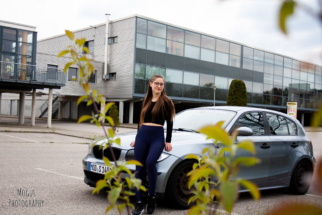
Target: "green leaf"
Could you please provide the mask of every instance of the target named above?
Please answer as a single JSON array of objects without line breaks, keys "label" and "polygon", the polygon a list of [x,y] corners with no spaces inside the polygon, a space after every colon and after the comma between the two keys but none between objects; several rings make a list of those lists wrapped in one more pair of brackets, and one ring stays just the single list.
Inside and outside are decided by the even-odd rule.
[{"label": "green leaf", "polygon": [[143,166],[139,161],[135,160],[132,160],[128,161],[124,164],[126,165],[130,165]]},{"label": "green leaf", "polygon": [[197,159],[195,160],[199,161],[199,157],[198,156],[193,154],[190,154],[186,156],[185,159]]},{"label": "green leaf", "polygon": [[252,166],[260,162],[260,160],[254,157],[239,157],[235,159],[232,165],[233,166],[237,165],[238,164],[242,164],[246,166]]},{"label": "green leaf", "polygon": [[114,138],[114,133],[113,129],[109,128],[108,131],[109,136],[112,138]]},{"label": "green leaf", "polygon": [[255,154],[255,147],[253,142],[249,140],[244,140],[246,141],[243,141],[237,144],[237,147],[244,150],[251,152],[253,154]]},{"label": "green leaf", "polygon": [[104,155],[103,160],[106,165],[106,166],[111,167],[111,165],[110,160],[106,157]]},{"label": "green leaf", "polygon": [[287,18],[293,14],[295,6],[296,6],[296,2],[292,0],[284,0],[282,4],[280,9],[279,18],[279,25],[282,31],[286,34],[287,34],[286,22]]},{"label": "green leaf", "polygon": [[223,205],[225,210],[229,213],[231,213],[233,206],[238,194],[238,185],[237,181],[223,181],[220,186],[220,191],[222,198],[222,203]]},{"label": "green leaf", "polygon": [[86,40],[87,39],[84,38],[80,39],[78,43],[79,47],[82,47],[86,41]]},{"label": "green leaf", "polygon": [[64,73],[66,73],[69,68],[73,63],[74,65],[74,62],[69,62],[65,65],[64,69]]},{"label": "green leaf", "polygon": [[87,94],[88,96],[90,92],[89,87],[87,84],[83,84],[83,88]]},{"label": "green leaf", "polygon": [[87,115],[83,115],[83,116],[79,118],[78,123],[80,123],[87,120],[92,119],[92,116]]},{"label": "green leaf", "polygon": [[120,194],[121,190],[121,188],[119,187],[117,188],[115,188],[110,191],[108,195],[108,200],[111,205],[114,206],[116,201],[118,198]]},{"label": "green leaf", "polygon": [[202,154],[205,154],[208,150],[208,148],[205,148],[202,150]]},{"label": "green leaf", "polygon": [[125,178],[127,183],[130,188],[131,188],[132,184],[132,181],[127,177]]},{"label": "green leaf", "polygon": [[214,126],[206,126],[200,129],[200,132],[204,134],[209,138],[211,138],[215,140],[219,141],[223,144],[228,146],[232,145],[231,144],[230,140],[229,135],[225,130],[220,127],[216,125]]},{"label": "green leaf", "polygon": [[215,173],[213,169],[204,167],[200,167],[200,168],[193,170],[190,172],[190,178],[189,176],[188,186],[189,188],[197,181],[203,178],[208,178],[208,176],[213,175],[215,175]]},{"label": "green leaf", "polygon": [[240,184],[250,191],[251,194],[255,200],[258,200],[260,197],[260,193],[257,186],[253,183],[247,180],[241,180],[243,179],[239,180],[238,180]]},{"label": "green leaf", "polygon": [[77,105],[79,105],[79,103],[83,101],[83,100],[89,98],[87,97],[89,96],[85,95],[80,97],[79,98],[77,101]]},{"label": "green leaf", "polygon": [[70,52],[74,62],[75,64],[77,61],[77,53],[73,50],[70,51]]},{"label": "green leaf", "polygon": [[106,209],[106,213],[105,211],[106,215],[113,207],[114,206],[108,206]]},{"label": "green leaf", "polygon": [[146,192],[146,188],[145,187],[141,185],[140,188],[140,190],[144,191],[145,192]]},{"label": "green leaf", "polygon": [[106,116],[105,118],[111,126],[114,126],[114,124],[113,120],[110,116]]},{"label": "green leaf", "polygon": [[200,205],[196,205],[191,208],[190,209],[188,212],[188,215],[192,215],[201,214],[202,208]]},{"label": "green leaf", "polygon": [[193,169],[199,168],[198,167],[198,163],[194,163],[193,165]]},{"label": "green leaf", "polygon": [[65,50],[61,51],[58,55],[58,59],[59,58],[71,52],[69,51],[71,50]]},{"label": "green leaf", "polygon": [[99,180],[98,182],[97,180],[96,187],[92,192],[92,194],[97,193],[99,193],[100,190],[105,187],[108,187],[108,185],[105,180]]},{"label": "green leaf", "polygon": [[114,103],[115,102],[111,102],[106,104],[105,103],[104,113],[106,114],[109,109]]},{"label": "green leaf", "polygon": [[71,31],[67,30],[65,30],[66,35],[68,36],[70,40],[74,40],[74,35]]}]

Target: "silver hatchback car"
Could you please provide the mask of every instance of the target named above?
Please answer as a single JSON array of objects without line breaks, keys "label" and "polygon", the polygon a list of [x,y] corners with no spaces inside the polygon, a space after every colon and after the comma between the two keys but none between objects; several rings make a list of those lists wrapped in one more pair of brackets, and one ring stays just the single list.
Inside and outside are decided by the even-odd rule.
[{"label": "silver hatchback car", "polygon": [[[186,175],[192,168],[194,160],[185,159],[185,155],[192,154],[201,155],[203,149],[213,142],[206,140],[206,136],[197,132],[200,128],[206,125],[213,125],[220,121],[225,121],[223,127],[226,131],[231,133],[236,127],[239,130],[237,142],[249,139],[254,142],[256,150],[256,155],[262,162],[252,167],[240,167],[239,177],[250,180],[257,184],[260,190],[288,187],[296,194],[305,194],[309,188],[310,184],[306,181],[306,175],[312,174],[315,160],[311,141],[307,136],[301,124],[295,119],[287,115],[280,112],[264,109],[245,107],[239,107],[220,106],[216,107],[204,107],[185,110],[177,114],[174,120],[172,138],[173,150],[169,153],[164,150],[157,162],[158,175],[156,191],[159,197],[164,198],[173,206],[177,208],[185,209],[189,207],[188,202],[191,195],[187,185],[188,179]],[[102,159],[103,155],[111,160],[110,150],[99,149],[100,144],[106,144],[106,139],[102,138],[101,140],[96,142],[96,146],[91,147],[93,143],[89,145],[88,154],[83,160],[83,168],[85,176],[84,181],[90,186],[95,186],[97,181],[104,178],[104,173],[108,170]],[[117,145],[113,145],[112,147],[117,160],[130,160],[134,159],[134,150],[129,144],[134,140],[137,132],[132,132],[118,135],[121,139],[121,147]],[[236,156],[252,156],[247,151],[239,150]],[[128,167],[131,171],[135,171],[135,165],[129,165]],[[241,190],[242,193],[248,190]],[[147,188],[149,184],[144,184]]]}]

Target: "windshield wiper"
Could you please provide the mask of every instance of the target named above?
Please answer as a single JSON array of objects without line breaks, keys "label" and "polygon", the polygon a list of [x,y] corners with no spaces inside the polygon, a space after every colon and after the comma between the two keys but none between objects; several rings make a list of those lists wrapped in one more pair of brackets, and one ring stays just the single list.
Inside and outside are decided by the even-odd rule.
[{"label": "windshield wiper", "polygon": [[181,131],[192,132],[199,133],[199,132],[192,129],[180,128],[174,128],[173,130]]}]

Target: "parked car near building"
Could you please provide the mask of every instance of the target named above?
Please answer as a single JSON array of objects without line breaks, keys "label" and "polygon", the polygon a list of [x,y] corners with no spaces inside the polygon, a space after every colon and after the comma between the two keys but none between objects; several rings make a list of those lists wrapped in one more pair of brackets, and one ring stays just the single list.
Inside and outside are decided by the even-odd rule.
[{"label": "parked car near building", "polygon": [[[315,159],[313,155],[312,143],[307,136],[301,124],[296,120],[280,112],[264,109],[245,107],[235,107],[221,106],[219,107],[204,107],[185,110],[177,114],[174,120],[172,138],[173,150],[170,152],[163,152],[157,163],[158,173],[157,186],[156,190],[160,197],[164,197],[174,206],[178,208],[188,208],[188,200],[191,195],[187,185],[188,178],[185,176],[192,168],[194,160],[184,159],[187,154],[202,154],[202,149],[213,143],[209,140],[206,140],[206,136],[197,132],[199,128],[206,125],[215,124],[219,121],[225,121],[223,127],[226,131],[231,133],[237,127],[240,133],[237,138],[237,142],[249,139],[254,142],[256,150],[256,155],[262,162],[252,167],[240,167],[239,177],[250,180],[257,184],[260,190],[286,187],[290,187],[293,192],[297,194],[305,194],[309,188],[310,184],[306,183],[305,176],[313,171]],[[85,176],[84,180],[87,185],[94,186],[99,179],[103,179],[106,168],[102,159],[103,155],[107,157],[111,160],[110,150],[99,149],[99,144],[106,144],[106,140],[102,139],[92,148],[90,143],[88,154],[83,160],[83,167]],[[112,146],[117,160],[129,160],[134,159],[134,151],[130,144],[135,138],[137,132],[132,132],[118,135],[121,139],[121,147],[117,145]],[[248,152],[241,150],[237,152],[236,156],[245,156],[252,155]],[[128,165],[129,170],[135,171],[135,165]],[[242,193],[248,190],[241,190]]]}]

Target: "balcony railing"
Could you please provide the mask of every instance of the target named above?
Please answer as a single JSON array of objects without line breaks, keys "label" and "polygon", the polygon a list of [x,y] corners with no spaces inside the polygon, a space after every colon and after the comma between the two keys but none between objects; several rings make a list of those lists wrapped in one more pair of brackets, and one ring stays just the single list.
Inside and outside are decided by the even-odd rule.
[{"label": "balcony railing", "polygon": [[16,64],[16,63],[0,61],[0,80],[3,81],[10,81],[28,83],[35,83],[35,82],[39,83],[61,85],[65,85],[66,81],[66,76],[62,70],[59,70],[55,68],[45,67],[39,67],[34,65],[24,64]]}]

